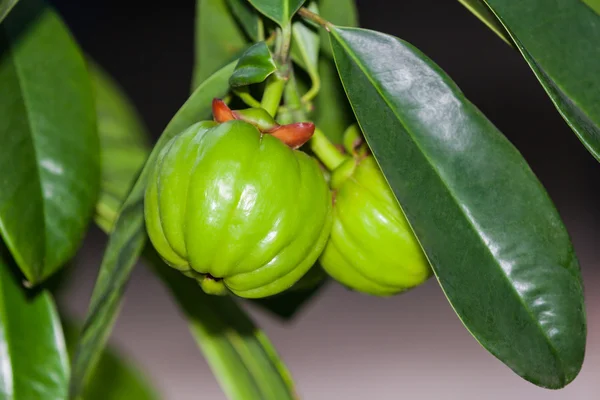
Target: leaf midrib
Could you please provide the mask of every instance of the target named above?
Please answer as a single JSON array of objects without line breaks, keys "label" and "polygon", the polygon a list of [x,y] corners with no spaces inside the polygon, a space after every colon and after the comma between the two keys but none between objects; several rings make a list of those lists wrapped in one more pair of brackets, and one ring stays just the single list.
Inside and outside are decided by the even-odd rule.
[{"label": "leaf midrib", "polygon": [[[445,182],[441,177],[438,170],[427,155],[422,149],[419,144],[415,139],[411,130],[407,128],[403,121],[383,95],[378,85],[373,80],[367,72],[366,67],[360,62],[334,28],[330,33],[335,36],[338,42],[344,49],[350,58],[354,61],[361,71],[373,86],[378,94],[384,102],[393,113],[409,135],[413,143],[420,151],[438,177],[440,181],[447,190],[451,197],[456,203],[457,208],[469,223],[468,225],[473,229],[485,249],[487,254],[494,260],[496,260],[486,245],[484,240],[478,233],[473,225],[473,221],[466,215],[462,207],[459,206],[458,200],[453,191]],[[509,286],[520,302],[527,314],[539,329],[560,366],[561,371],[565,374],[564,364],[562,360],[558,355],[554,342],[550,340],[548,334],[542,327],[537,319],[533,318],[533,314],[529,307],[525,304],[523,299],[514,286],[503,268],[499,267],[502,272],[502,275],[509,284]],[[360,31],[360,28],[353,28],[349,27],[344,29],[349,30]],[[434,268],[434,273],[438,276],[436,269]],[[453,302],[446,296],[451,303]],[[471,330],[467,328],[472,335]],[[463,99],[467,102],[469,100]]]},{"label": "leaf midrib", "polygon": [[[20,89],[21,99],[22,99],[28,125],[30,128],[30,134],[26,136],[29,138],[35,159],[32,160],[35,164],[37,172],[36,176],[39,190],[40,207],[43,218],[41,222],[43,226],[41,234],[44,236],[41,263],[38,267],[42,270],[35,271],[38,276],[42,275],[46,253],[47,242],[46,229],[46,219],[45,204],[41,179],[41,173],[38,150],[34,144],[33,133],[35,129],[36,125],[33,120],[31,113],[31,103],[28,96],[26,80],[24,80],[24,74],[20,65],[17,54],[11,40],[11,36],[5,30],[0,27],[8,45],[8,59],[12,61],[17,78],[17,83]],[[27,264],[19,250],[13,252],[13,256],[21,262],[18,263],[22,266]],[[28,276],[28,279],[35,280],[36,276]],[[27,269],[23,267],[23,273],[27,274]]]}]

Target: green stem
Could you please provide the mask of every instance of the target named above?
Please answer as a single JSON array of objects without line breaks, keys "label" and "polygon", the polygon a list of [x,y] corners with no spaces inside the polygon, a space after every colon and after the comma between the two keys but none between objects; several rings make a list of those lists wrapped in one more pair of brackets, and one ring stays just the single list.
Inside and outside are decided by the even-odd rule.
[{"label": "green stem", "polygon": [[314,99],[318,94],[320,90],[321,86],[320,78],[318,73],[316,74],[311,74],[311,83],[312,81],[311,87],[302,97],[302,102],[304,103],[308,103]]},{"label": "green stem", "polygon": [[266,110],[271,116],[275,117],[276,114],[279,107],[285,86],[286,80],[277,74],[275,73],[268,78],[267,83],[260,106]]},{"label": "green stem", "polygon": [[287,66],[289,62],[290,51],[292,34],[292,26],[290,22],[284,26],[280,30],[281,34],[279,40],[277,44],[275,53],[277,60],[281,66]]},{"label": "green stem", "polygon": [[324,28],[329,31],[331,24],[330,22],[324,19],[320,16],[318,14],[314,13],[305,7],[301,7],[298,11],[298,15],[299,15],[323,27]]},{"label": "green stem", "polygon": [[312,150],[326,167],[328,170],[332,171],[336,168],[349,157],[342,154],[329,140],[319,128],[316,128],[314,133],[310,141],[310,145]]},{"label": "green stem", "polygon": [[247,90],[234,90],[234,93],[247,105],[251,107],[257,108],[261,107],[261,102],[260,102],[253,97]]}]

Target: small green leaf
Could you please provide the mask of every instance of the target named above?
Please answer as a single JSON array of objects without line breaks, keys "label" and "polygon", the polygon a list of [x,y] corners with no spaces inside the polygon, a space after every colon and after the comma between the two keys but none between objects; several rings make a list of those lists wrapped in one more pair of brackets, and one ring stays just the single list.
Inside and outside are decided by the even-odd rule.
[{"label": "small green leaf", "polygon": [[0,24],[8,14],[17,3],[20,0],[0,0]]},{"label": "small green leaf", "polygon": [[245,86],[262,82],[270,75],[277,70],[276,64],[268,47],[265,42],[260,42],[253,45],[243,53],[238,62],[232,75],[229,80],[229,84],[233,87]]},{"label": "small green leaf", "polygon": [[89,63],[92,80],[95,91],[98,132],[100,140],[101,166],[101,183],[100,194],[96,207],[96,223],[101,224],[105,221],[110,221],[114,220],[123,200],[133,185],[151,150],[146,129],[134,106],[129,100],[115,81],[94,63]]},{"label": "small green leaf", "polygon": [[[91,378],[83,391],[82,399],[87,400],[158,400],[159,396],[146,377],[133,363],[124,357],[113,347],[109,345],[103,350],[98,363],[91,374]],[[73,353],[81,328],[71,320],[63,318],[63,327],[69,353]]]},{"label": "small green leaf", "polygon": [[248,0],[258,11],[281,26],[284,26],[290,23],[291,19],[306,0]]},{"label": "small green leaf", "polygon": [[52,296],[47,290],[30,291],[22,287],[15,268],[11,268],[6,254],[0,254],[0,365],[0,397],[4,400],[31,400],[35,399],[54,400],[65,400],[67,397],[69,374],[68,358],[61,325]]},{"label": "small green leaf", "polygon": [[99,151],[92,90],[84,60],[76,44],[60,18],[51,8],[36,0],[22,0],[0,25],[0,86],[2,90],[0,98],[0,169],[2,173],[2,189],[0,193],[0,233],[27,279],[35,285],[55,272],[74,255],[79,247],[92,216],[100,182]]},{"label": "small green leaf", "polygon": [[266,336],[248,317],[231,296],[213,296],[205,294],[195,281],[184,276],[178,271],[164,264],[149,244],[144,253],[145,259],[168,287],[187,318],[189,323],[191,332],[228,399],[235,400],[277,400],[296,399],[291,376]]},{"label": "small green leaf", "polygon": [[464,95],[451,79],[432,61],[411,45],[394,37],[373,31],[351,28],[331,28],[331,37],[335,60],[345,89],[358,121],[370,147],[425,251],[441,286],[460,319],[475,338],[489,351],[519,375],[537,385],[550,388],[562,388],[576,377],[582,365],[586,343],[586,319],[580,268],[567,231],[547,193],[518,151]]},{"label": "small green leaf", "polygon": [[264,40],[264,29],[262,20],[254,8],[253,9],[246,0],[227,0],[227,3],[230,8],[231,12],[236,18],[250,39],[256,42]]},{"label": "small green leaf", "polygon": [[224,96],[229,90],[228,79],[233,71],[235,63],[234,61],[203,82],[194,92],[169,123],[151,153],[140,175],[121,208],[113,228],[94,289],[84,327],[73,361],[73,376],[71,380],[71,395],[75,396],[80,393],[102,350],[115,320],[125,287],[132,270],[147,240],[144,221],[143,203],[144,193],[150,169],[163,146],[173,137],[191,125],[210,116],[212,98]]},{"label": "small green leaf", "polygon": [[231,13],[226,0],[197,0],[196,7],[195,38],[195,60],[192,89],[196,88],[206,79],[225,65],[238,58],[248,45],[248,41],[242,30]]},{"label": "small green leaf", "polygon": [[[600,162],[600,104],[598,93],[600,93],[600,77],[599,71],[600,48],[597,43],[600,36],[600,16],[594,9],[596,2],[587,4],[580,0],[560,0],[549,2],[545,0],[511,1],[503,0],[480,0],[480,5],[470,10],[480,10],[485,4],[490,11],[482,15],[489,25],[502,25],[523,56],[562,116],[589,152]],[[495,24],[491,19],[495,16]]]}]

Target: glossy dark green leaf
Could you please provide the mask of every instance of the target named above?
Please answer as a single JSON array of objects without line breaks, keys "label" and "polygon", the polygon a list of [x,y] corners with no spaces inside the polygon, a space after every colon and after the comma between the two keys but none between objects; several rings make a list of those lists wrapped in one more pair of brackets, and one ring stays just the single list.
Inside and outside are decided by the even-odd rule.
[{"label": "glossy dark green leaf", "polygon": [[506,0],[482,0],[489,8],[508,33],[544,88],[562,116],[583,144],[596,159],[600,162],[600,83],[599,65],[600,55],[598,43],[600,36],[600,15],[589,5],[580,0],[560,0],[549,2],[545,0],[512,1]]},{"label": "glossy dark green leaf", "polygon": [[[92,372],[91,378],[83,391],[81,400],[156,400],[160,397],[152,386],[147,378],[138,367],[125,357],[114,347],[110,345],[103,350],[98,363]],[[70,319],[63,318],[63,326],[68,352],[73,353],[81,327]]]},{"label": "glossy dark green leaf", "polygon": [[90,62],[90,70],[95,93],[98,130],[100,141],[101,165],[101,183],[100,194],[96,207],[96,223],[101,225],[114,220],[123,200],[129,191],[151,150],[146,129],[134,106],[125,95],[119,85],[98,66]]},{"label": "glossy dark green leaf", "polygon": [[466,8],[478,18],[490,29],[508,44],[512,45],[512,40],[506,30],[490,10],[483,0],[457,0]]},{"label": "glossy dark green leaf", "polygon": [[237,63],[233,73],[229,80],[230,86],[235,87],[245,86],[262,82],[270,75],[277,70],[276,64],[268,47],[265,42],[258,42],[246,50],[242,55]]},{"label": "glossy dark green leaf", "polygon": [[0,0],[0,24],[8,14],[16,4],[17,4],[18,0]]},{"label": "glossy dark green leaf", "polygon": [[551,388],[562,388],[577,376],[584,358],[586,339],[586,321],[580,270],[569,236],[551,200],[518,151],[464,95],[451,79],[436,65],[416,48],[396,38],[377,32],[352,28],[332,28],[332,44],[336,62],[343,84],[365,137],[425,251],[443,290],[465,326],[484,347],[522,377],[540,386]]},{"label": "glossy dark green leaf", "polygon": [[287,25],[293,16],[306,0],[248,0],[258,11],[281,26]]},{"label": "glossy dark green leaf", "polygon": [[92,91],[84,61],[77,46],[57,14],[50,8],[35,0],[22,0],[0,25],[0,132],[0,169],[3,173],[0,195],[0,233],[27,279],[32,283],[38,283],[59,269],[77,251],[91,218],[99,186],[99,151]]},{"label": "glossy dark green leaf", "polygon": [[74,396],[81,392],[90,370],[95,365],[112,327],[123,295],[124,289],[133,268],[147,240],[144,223],[143,198],[149,171],[162,147],[173,137],[194,123],[210,116],[212,98],[224,96],[229,91],[228,79],[234,68],[234,61],[203,82],[176,114],[167,126],[152,151],[140,175],[123,204],[119,212],[105,252],[91,300],[83,331],[79,341],[73,362],[73,376],[71,382],[71,394]]},{"label": "glossy dark green leaf", "polygon": [[197,0],[196,7],[195,38],[195,60],[192,89],[196,88],[206,79],[225,65],[238,58],[248,45],[248,41],[242,29],[236,21],[227,4],[227,0]]},{"label": "glossy dark green leaf", "polygon": [[188,320],[191,332],[228,399],[233,400],[277,400],[296,399],[291,376],[265,334],[254,324],[231,296],[222,297],[206,295],[194,280],[188,278],[164,264],[151,246],[147,246],[143,256],[168,287]]},{"label": "glossy dark green leaf", "polygon": [[251,40],[256,42],[264,40],[264,29],[262,20],[256,10],[245,0],[226,0],[231,12],[235,17],[246,33]]},{"label": "glossy dark green leaf", "polygon": [[0,398],[4,400],[65,400],[68,392],[69,369],[68,358],[61,325],[52,296],[45,290],[30,291],[23,288],[16,268],[9,264],[7,254],[0,254],[0,365]]}]

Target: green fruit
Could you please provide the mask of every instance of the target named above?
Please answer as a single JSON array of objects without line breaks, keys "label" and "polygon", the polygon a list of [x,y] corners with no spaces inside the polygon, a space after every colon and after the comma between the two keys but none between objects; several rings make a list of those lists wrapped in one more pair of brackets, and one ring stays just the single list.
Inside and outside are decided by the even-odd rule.
[{"label": "green fruit", "polygon": [[198,280],[205,292],[212,294],[224,294],[229,291],[241,297],[256,298],[274,295],[291,287],[308,271],[324,248],[331,228],[331,194],[316,161],[304,153],[292,149],[273,136],[261,133],[256,126],[241,120],[231,120],[220,124],[210,121],[197,123],[171,140],[159,154],[145,196],[145,218],[150,239],[160,255],[169,265]]},{"label": "green fruit", "polygon": [[430,266],[411,228],[375,160],[371,155],[363,158],[349,158],[333,171],[330,183],[334,192],[333,226],[328,244],[320,257],[320,262],[325,271],[337,281],[354,290],[377,296],[388,296],[400,293],[423,283],[431,276]]}]

